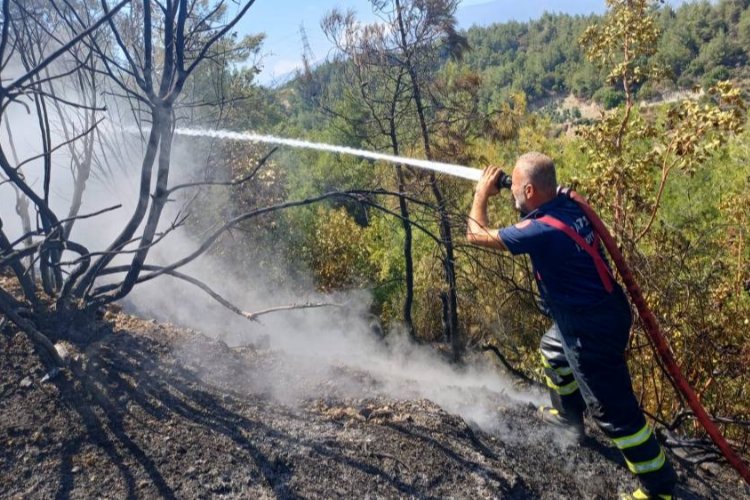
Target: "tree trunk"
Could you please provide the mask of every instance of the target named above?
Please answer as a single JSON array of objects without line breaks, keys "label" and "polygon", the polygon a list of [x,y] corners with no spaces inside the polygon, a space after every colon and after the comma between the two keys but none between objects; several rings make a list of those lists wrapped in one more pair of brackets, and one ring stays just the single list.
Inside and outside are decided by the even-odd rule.
[{"label": "tree trunk", "polygon": [[[412,312],[414,292],[414,277],[412,245],[413,237],[409,216],[409,210],[406,197],[399,195],[398,199],[401,218],[404,231],[404,243],[403,250],[405,265],[405,273],[406,295],[403,307],[403,319],[411,337],[416,338],[417,333],[413,325]],[[405,185],[402,165],[396,165],[396,170],[398,189],[399,193],[405,193]],[[391,127],[391,134],[392,148],[394,155],[399,156],[399,147],[395,132],[395,128]]]},{"label": "tree trunk", "polygon": [[152,113],[152,126],[141,170],[141,178],[138,202],[131,218],[120,234],[108,248],[106,253],[99,258],[83,276],[75,288],[73,293],[76,298],[81,298],[85,296],[99,274],[115,257],[115,253],[131,240],[146,214],[150,198],[150,191],[153,168],[161,138],[161,116],[155,109]]},{"label": "tree trunk", "polygon": [[[403,307],[403,319],[411,337],[416,339],[417,333],[413,324],[412,313],[414,293],[414,274],[412,242],[413,236],[409,215],[409,210],[406,197],[401,195],[406,189],[402,165],[395,166],[397,178],[399,208],[404,232],[404,250],[406,295]],[[397,81],[396,93],[392,101],[388,120],[389,132],[393,154],[399,157],[400,151],[397,133],[396,110],[397,101],[395,97],[401,84],[403,74],[400,74]]]},{"label": "tree trunk", "polygon": [[152,196],[152,203],[143,234],[139,242],[139,248],[134,257],[130,268],[121,287],[108,301],[118,300],[128,294],[136,283],[146,258],[154,241],[163,209],[168,199],[168,184],[173,134],[173,120],[171,107],[160,107],[155,110],[155,114],[159,115],[160,137],[158,163],[156,184]]},{"label": "tree trunk", "polygon": [[[445,200],[434,173],[430,172],[429,177],[430,186],[438,208],[440,233],[445,250],[443,258],[444,275],[447,286],[447,306],[443,320],[444,336],[451,340],[454,361],[460,360],[463,351],[464,343],[458,327],[457,295],[455,273],[454,249],[452,239],[452,233]],[[425,155],[428,160],[433,160],[428,129],[419,80],[408,47],[401,9],[400,0],[395,0],[398,24],[404,52],[406,68],[411,80],[412,90],[417,112]]]},{"label": "tree trunk", "polygon": [[[23,234],[30,235],[32,230],[28,199],[21,193],[15,185],[11,183],[16,197],[16,212],[21,220]],[[13,157],[14,164],[19,165],[20,161],[16,150],[13,136],[9,121],[5,119],[6,131],[11,153]],[[36,277],[34,262],[34,256],[30,255],[25,266],[28,274],[32,283],[35,283]],[[28,236],[24,241],[24,245],[27,249],[33,244],[32,236]]]}]

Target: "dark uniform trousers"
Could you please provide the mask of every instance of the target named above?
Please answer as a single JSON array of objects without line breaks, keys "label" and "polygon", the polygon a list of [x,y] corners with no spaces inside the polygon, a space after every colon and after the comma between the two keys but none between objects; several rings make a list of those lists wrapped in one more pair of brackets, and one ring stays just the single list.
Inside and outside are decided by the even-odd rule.
[{"label": "dark uniform trousers", "polygon": [[541,350],[546,378],[553,405],[563,418],[573,423],[582,423],[586,406],[601,429],[610,437],[621,451],[628,467],[639,479],[644,490],[652,495],[671,493],[676,482],[676,475],[645,419],[633,392],[631,380],[624,355],[632,322],[630,307],[621,288],[615,284],[615,290],[601,303],[593,307],[575,308],[549,307],[555,323],[541,339]]}]

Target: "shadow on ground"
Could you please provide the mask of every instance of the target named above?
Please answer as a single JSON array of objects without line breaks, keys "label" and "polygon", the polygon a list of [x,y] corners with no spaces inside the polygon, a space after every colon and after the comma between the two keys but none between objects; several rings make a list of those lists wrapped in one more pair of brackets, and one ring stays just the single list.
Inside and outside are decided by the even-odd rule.
[{"label": "shadow on ground", "polygon": [[[414,498],[613,498],[617,492],[635,487],[618,453],[595,434],[583,448],[561,444],[531,417],[531,409],[510,405],[497,411],[504,430],[486,434],[428,401],[397,401],[374,395],[359,399],[317,398],[284,405],[270,396],[258,380],[257,361],[263,352],[241,353],[194,333],[135,319],[86,349],[76,376],[66,371],[50,383],[40,384],[44,371],[25,336],[7,327],[0,339],[2,346],[0,390],[0,482],[8,495],[35,498],[106,497],[145,498],[243,497],[312,498],[351,497]],[[731,475],[713,478],[683,470],[684,484],[679,498],[739,498],[747,493]],[[187,345],[200,354],[200,362],[175,354],[175,345]]]}]

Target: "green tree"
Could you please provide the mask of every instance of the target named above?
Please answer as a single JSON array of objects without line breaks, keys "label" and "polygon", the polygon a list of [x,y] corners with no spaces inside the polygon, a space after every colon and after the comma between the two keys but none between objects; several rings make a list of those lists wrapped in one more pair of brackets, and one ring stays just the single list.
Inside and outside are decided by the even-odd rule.
[{"label": "green tree", "polygon": [[[715,346],[736,343],[737,324],[730,325],[734,320],[720,312],[712,319],[725,327],[724,333],[720,333],[702,319],[706,313],[694,314],[694,310],[706,311],[713,296],[719,298],[730,282],[713,270],[725,265],[717,263],[726,255],[716,240],[692,246],[695,239],[705,228],[700,219],[683,217],[680,223],[673,218],[670,225],[659,223],[667,192],[678,184],[698,175],[710,175],[707,166],[733,136],[740,132],[747,118],[745,104],[740,91],[726,82],[718,82],[701,101],[689,100],[667,105],[662,109],[641,108],[633,101],[631,89],[651,76],[662,74],[661,68],[646,65],[658,37],[651,2],[640,0],[609,0],[610,10],[602,23],[587,30],[583,40],[589,57],[610,69],[610,80],[625,90],[626,102],[595,124],[580,130],[592,175],[583,180],[583,186],[592,200],[613,223],[615,234],[637,273],[651,306],[672,338],[675,350],[691,381],[698,387],[716,382],[712,372],[721,361]],[[679,410],[679,403],[665,394],[666,382],[653,376],[654,357],[649,351],[637,350],[634,363],[636,376],[644,395],[644,402],[666,422]],[[694,330],[694,324],[704,324],[704,334]]]},{"label": "green tree", "polygon": [[[436,70],[442,57],[459,57],[468,46],[465,38],[457,33],[455,15],[457,0],[372,0],[376,9],[387,22],[395,40],[394,62],[403,68],[406,72],[414,104],[414,109],[424,155],[429,160],[435,159],[433,145],[430,102],[428,98]],[[455,358],[459,358],[465,344],[459,328],[458,303],[454,245],[450,218],[446,199],[434,171],[426,174],[428,185],[437,206],[439,231],[443,249],[442,259],[446,288],[441,293],[444,316],[443,327],[445,336],[451,341]]]}]

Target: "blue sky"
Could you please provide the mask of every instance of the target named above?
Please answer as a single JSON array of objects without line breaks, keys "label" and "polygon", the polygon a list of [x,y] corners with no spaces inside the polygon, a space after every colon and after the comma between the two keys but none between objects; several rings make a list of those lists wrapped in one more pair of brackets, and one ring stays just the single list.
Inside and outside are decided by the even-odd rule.
[{"label": "blue sky", "polygon": [[[267,85],[282,80],[300,66],[302,50],[300,26],[304,25],[316,60],[321,61],[328,55],[330,45],[321,31],[320,20],[333,8],[344,10],[353,9],[364,23],[375,20],[368,0],[257,0],[237,26],[238,33],[244,34],[264,32],[267,36],[263,46],[261,65],[263,70],[259,77],[260,82]],[[479,19],[485,24],[515,20],[523,21],[539,17],[544,11],[563,12],[573,14],[604,13],[605,9],[605,0],[462,0],[457,15],[461,28],[467,28]],[[675,0],[668,2],[674,5],[681,3],[685,0]]]}]

